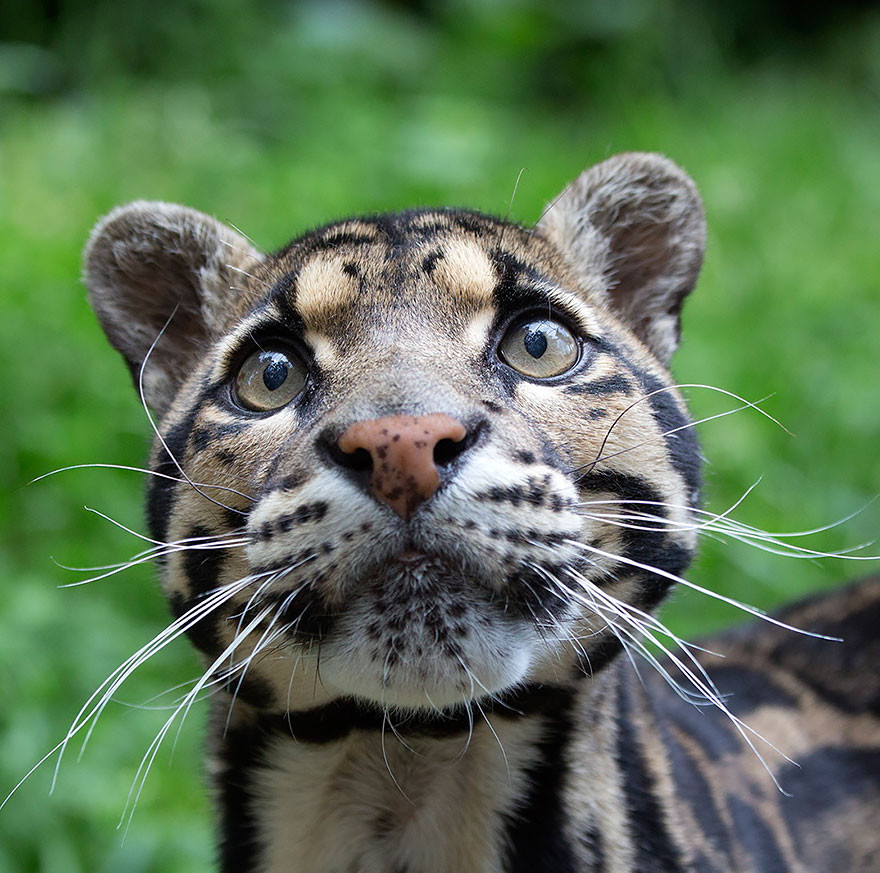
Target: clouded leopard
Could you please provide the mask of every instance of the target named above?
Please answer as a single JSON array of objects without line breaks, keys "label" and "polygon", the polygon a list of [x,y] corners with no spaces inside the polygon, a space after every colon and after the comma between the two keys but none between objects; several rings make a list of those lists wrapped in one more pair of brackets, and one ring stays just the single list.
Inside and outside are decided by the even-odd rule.
[{"label": "clouded leopard", "polygon": [[[115,210],[96,227],[86,253],[85,276],[94,308],[112,344],[123,354],[155,424],[147,513],[174,622],[161,641],[186,633],[203,656],[207,671],[183,703],[212,691],[210,771],[219,817],[219,865],[224,873],[522,873],[724,871],[866,871],[880,869],[880,584],[871,581],[785,612],[778,621],[846,640],[841,644],[764,624],[712,640],[724,661],[672,642],[652,613],[689,565],[699,530],[713,519],[700,509],[700,451],[681,395],[666,368],[679,340],[679,312],[699,273],[706,234],[697,188],[681,169],[658,155],[627,153],[586,170],[529,229],[467,210],[428,209],[344,220],[307,233],[274,254],[261,254],[241,235],[196,210],[144,201]],[[763,746],[760,735],[772,739],[797,765]],[[635,652],[657,669],[633,670]]]}]

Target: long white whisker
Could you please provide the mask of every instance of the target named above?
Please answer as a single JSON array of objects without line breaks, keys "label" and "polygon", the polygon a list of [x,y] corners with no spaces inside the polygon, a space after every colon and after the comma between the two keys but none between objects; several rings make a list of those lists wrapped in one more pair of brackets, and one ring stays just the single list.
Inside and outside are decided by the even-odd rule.
[{"label": "long white whisker", "polygon": [[204,493],[183,469],[180,463],[170,450],[153,417],[146,401],[144,390],[144,375],[147,364],[154,350],[175,316],[180,306],[178,302],[147,352],[138,372],[138,391],[142,406],[150,426],[158,441],[185,481],[199,494],[212,503],[224,509],[243,515],[247,513],[225,504]]},{"label": "long white whisker", "polygon": [[[754,403],[728,390],[709,385],[698,383],[683,383],[685,384],[668,385],[650,392],[642,396],[625,408],[615,419],[607,430],[594,460],[574,469],[568,472],[582,471],[586,468],[591,468],[598,463],[614,455],[603,456],[603,452],[612,431],[624,416],[638,405],[648,400],[653,396],[668,391],[689,388],[701,388],[717,392],[735,399],[744,404],[744,408],[752,408],[790,434],[787,428],[771,415]],[[690,423],[682,427],[691,427]],[[762,402],[768,398],[763,398]]]},{"label": "long white whisker", "polygon": [[[168,474],[144,468],[127,465],[107,463],[72,464],[43,474],[30,480],[29,484],[33,484],[62,472],[79,469],[104,468],[138,472],[164,479],[177,482],[186,482],[186,479]],[[254,498],[242,492],[227,486],[210,483],[196,482],[195,484],[203,488],[213,488],[231,493],[253,502]]]},{"label": "long white whisker", "polygon": [[[125,833],[127,833],[149,772],[165,736],[180,713],[188,713],[196,697],[215,672],[229,656],[256,626],[270,614],[271,610],[268,608],[257,615],[242,632],[238,633],[232,641],[214,661],[176,709],[166,721],[148,748],[136,773],[118,826],[121,827],[128,812]],[[135,785],[137,789],[132,800]]]},{"label": "long white whisker", "polygon": [[793,626],[763,612],[755,607],[750,606],[725,595],[718,593],[664,570],[622,555],[617,555],[577,541],[565,539],[566,543],[616,561],[630,565],[680,584],[735,607],[754,616],[787,630],[810,637],[838,642],[843,641],[839,638],[804,630]]}]

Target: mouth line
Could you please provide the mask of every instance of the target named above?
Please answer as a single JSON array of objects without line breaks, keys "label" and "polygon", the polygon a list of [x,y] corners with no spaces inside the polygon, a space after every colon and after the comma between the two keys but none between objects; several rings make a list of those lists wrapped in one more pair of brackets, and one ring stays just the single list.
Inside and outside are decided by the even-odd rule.
[{"label": "mouth line", "polygon": [[400,563],[411,566],[421,564],[433,560],[437,560],[438,556],[411,548],[408,548],[403,550],[395,556],[390,559],[390,563]]}]

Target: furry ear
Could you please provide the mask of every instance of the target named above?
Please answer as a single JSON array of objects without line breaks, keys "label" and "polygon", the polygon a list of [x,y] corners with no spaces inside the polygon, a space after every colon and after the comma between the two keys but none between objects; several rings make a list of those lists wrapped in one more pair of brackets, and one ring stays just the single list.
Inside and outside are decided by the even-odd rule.
[{"label": "furry ear", "polygon": [[583,172],[548,208],[536,228],[562,251],[589,289],[599,283],[609,305],[666,366],[678,344],[680,332],[680,310],[685,297],[694,288],[702,261],[706,235],[704,211],[696,186],[687,174],[667,158],[652,153],[625,153],[611,158]]},{"label": "furry ear", "polygon": [[96,225],[84,253],[84,279],[91,304],[112,345],[123,355],[137,384],[145,358],[149,358],[143,374],[144,395],[148,404],[160,414],[165,413],[197,354],[203,350],[212,334],[222,326],[224,314],[236,295],[236,272],[263,257],[240,235],[208,215],[181,206],[159,202],[138,201],[112,211]]}]

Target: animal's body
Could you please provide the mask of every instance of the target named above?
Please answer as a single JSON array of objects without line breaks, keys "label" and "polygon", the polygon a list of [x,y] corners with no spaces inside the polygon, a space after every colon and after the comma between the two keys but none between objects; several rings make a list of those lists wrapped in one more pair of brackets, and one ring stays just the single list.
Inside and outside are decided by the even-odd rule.
[{"label": "animal's body", "polygon": [[[213,687],[210,771],[220,815],[220,865],[226,873],[498,873],[505,871],[871,871],[880,867],[880,584],[869,582],[795,610],[785,621],[846,640],[842,645],[766,625],[712,641],[727,660],[679,652],[677,670],[733,716],[682,700],[650,666],[637,675],[627,657],[655,627],[650,614],[692,558],[699,526],[699,449],[667,365],[678,341],[680,306],[697,279],[705,237],[702,208],[693,182],[660,156],[627,154],[586,171],[530,230],[468,211],[428,210],[344,221],[306,234],[274,255],[261,255],[240,235],[198,212],[165,204],[139,203],[114,211],[97,227],[87,251],[86,279],[94,306],[112,342],[124,355],[159,423],[147,510],[154,538],[169,544],[161,576],[177,624],[206,657],[205,687]],[[744,738],[750,728],[773,741],[802,767],[760,747],[784,795]]]}]

